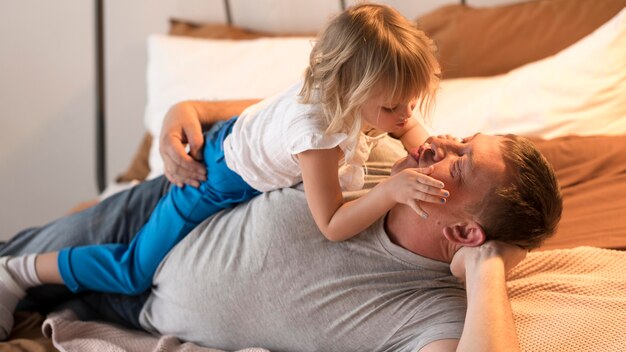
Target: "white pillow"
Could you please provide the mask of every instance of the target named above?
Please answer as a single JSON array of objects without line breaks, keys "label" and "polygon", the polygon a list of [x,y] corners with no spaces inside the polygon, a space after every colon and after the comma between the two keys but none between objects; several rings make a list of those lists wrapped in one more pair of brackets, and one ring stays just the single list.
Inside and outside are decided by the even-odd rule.
[{"label": "white pillow", "polygon": [[444,80],[438,93],[434,112],[431,117],[432,131],[437,134],[447,133],[459,136],[468,136],[480,131],[492,134],[514,133],[549,138],[563,135],[626,134],[626,9],[589,35],[555,55],[513,70],[506,74],[487,78],[479,78]]},{"label": "white pillow", "polygon": [[251,40],[216,40],[187,38],[159,35],[153,35],[148,40],[148,58],[147,81],[148,85],[147,104],[144,121],[147,129],[154,137],[150,152],[149,163],[151,171],[149,178],[163,174],[163,163],[158,150],[158,138],[164,116],[172,105],[183,100],[217,100],[265,98],[284,90],[302,78],[304,70],[307,66],[313,38],[267,38]]}]

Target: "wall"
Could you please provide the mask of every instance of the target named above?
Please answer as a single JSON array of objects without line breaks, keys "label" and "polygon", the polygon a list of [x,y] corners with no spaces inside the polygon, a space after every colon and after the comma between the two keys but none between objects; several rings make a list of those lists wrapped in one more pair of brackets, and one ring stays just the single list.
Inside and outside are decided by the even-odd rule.
[{"label": "wall", "polygon": [[24,227],[42,224],[63,214],[77,202],[96,196],[94,149],[94,31],[93,3],[80,0],[48,1],[39,0],[18,1],[2,0],[0,4],[0,239],[6,239]]},{"label": "wall", "polygon": [[[94,27],[94,2],[75,0],[48,1],[40,0],[13,1],[0,0],[0,240],[10,237],[18,230],[28,226],[42,224],[63,214],[77,203],[96,196],[95,154]],[[144,131],[143,114],[146,101],[146,39],[150,33],[167,33],[169,17],[175,17],[207,22],[226,22],[223,0],[132,0],[128,1],[105,1],[106,99],[106,179],[109,184],[128,165]],[[306,2],[287,0],[229,0],[234,24],[260,30],[284,32],[297,28],[300,33],[318,30],[329,16],[340,9],[341,0],[319,0]],[[412,18],[445,4],[456,3],[460,0],[382,0],[397,8],[406,16]],[[516,1],[512,0],[467,0],[467,4],[482,6]],[[345,0],[346,5],[353,5],[357,0]]]},{"label": "wall", "polygon": [[143,117],[146,100],[147,37],[154,33],[166,34],[168,29],[168,18],[173,17],[185,18],[197,21],[225,22],[223,0],[134,0],[132,1],[106,1],[105,6],[106,118],[106,131],[107,179],[108,183],[113,182],[116,176],[128,166],[144,132]]}]

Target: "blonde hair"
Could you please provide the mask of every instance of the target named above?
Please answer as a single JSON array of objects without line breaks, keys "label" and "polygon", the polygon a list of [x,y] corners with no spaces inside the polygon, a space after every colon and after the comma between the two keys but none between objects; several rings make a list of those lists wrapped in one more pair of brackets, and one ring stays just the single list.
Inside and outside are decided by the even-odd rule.
[{"label": "blonde hair", "polygon": [[391,100],[406,101],[416,97],[420,100],[419,107],[423,114],[427,115],[434,101],[434,94],[439,82],[440,67],[434,54],[435,48],[433,42],[411,22],[391,7],[377,4],[362,4],[348,9],[332,19],[319,35],[310,55],[310,66],[306,69],[304,85],[300,93],[302,104],[320,104],[323,116],[327,124],[327,133],[346,132],[351,140],[357,141],[362,124],[360,108],[375,92],[375,88],[383,87],[389,90]]}]

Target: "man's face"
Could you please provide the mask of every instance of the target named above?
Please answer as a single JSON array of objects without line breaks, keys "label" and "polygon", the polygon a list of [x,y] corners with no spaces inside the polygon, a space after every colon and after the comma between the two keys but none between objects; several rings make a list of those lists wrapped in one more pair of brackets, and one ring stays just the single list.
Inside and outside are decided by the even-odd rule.
[{"label": "man's face", "polygon": [[392,174],[406,168],[424,168],[432,165],[434,169],[430,176],[443,182],[446,190],[451,191],[445,205],[436,205],[424,202],[420,203],[422,207],[429,215],[429,219],[439,221],[457,221],[454,219],[467,219],[466,207],[484,198],[487,193],[492,186],[503,183],[505,179],[505,165],[500,146],[502,137],[479,134],[461,140],[450,137],[430,137],[423,145],[410,152],[408,156],[397,161],[392,168]]}]

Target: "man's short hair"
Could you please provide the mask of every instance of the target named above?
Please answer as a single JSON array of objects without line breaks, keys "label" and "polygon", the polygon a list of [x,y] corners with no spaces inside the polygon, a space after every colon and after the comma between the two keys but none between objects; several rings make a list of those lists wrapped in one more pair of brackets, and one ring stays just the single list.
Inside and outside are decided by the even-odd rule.
[{"label": "man's short hair", "polygon": [[488,240],[498,240],[527,249],[531,249],[539,247],[543,241],[555,232],[562,213],[563,202],[558,183],[554,171],[548,162],[532,143],[528,139],[514,135],[505,135],[501,145],[508,180],[505,184],[494,186],[483,200],[469,207],[469,211],[479,219]]}]

